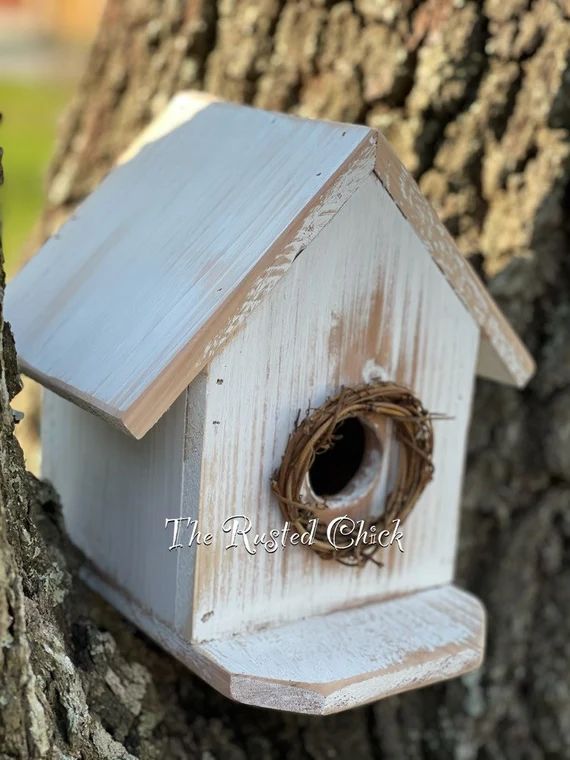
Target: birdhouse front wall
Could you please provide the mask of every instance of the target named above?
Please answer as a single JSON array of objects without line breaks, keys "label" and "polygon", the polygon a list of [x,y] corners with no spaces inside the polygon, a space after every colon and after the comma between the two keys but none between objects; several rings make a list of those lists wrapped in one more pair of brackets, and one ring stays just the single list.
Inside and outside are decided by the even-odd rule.
[{"label": "birdhouse front wall", "polygon": [[[373,598],[381,598],[450,582],[453,576],[464,456],[479,338],[478,328],[377,178],[372,174],[298,258],[237,336],[214,358],[207,371],[199,514],[200,528],[214,532],[215,546],[197,546],[193,613],[184,634],[198,641],[354,605]],[[298,418],[344,386],[356,385],[375,378],[396,381],[410,387],[429,411],[446,417],[434,423],[435,475],[403,527],[403,554],[394,546],[379,558],[386,564],[382,569],[371,563],[359,569],[323,560],[305,547],[292,545],[270,554],[261,547],[253,557],[242,547],[226,548],[228,536],[220,535],[220,527],[230,515],[246,515],[251,521],[253,533],[262,535],[284,524],[270,484]],[[374,508],[381,511],[387,483],[379,482]],[[383,457],[392,455],[385,442]]]}]

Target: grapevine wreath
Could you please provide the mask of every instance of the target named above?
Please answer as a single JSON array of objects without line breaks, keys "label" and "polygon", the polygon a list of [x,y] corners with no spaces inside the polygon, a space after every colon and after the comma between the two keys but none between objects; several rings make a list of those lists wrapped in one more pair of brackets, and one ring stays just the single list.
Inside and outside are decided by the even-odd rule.
[{"label": "grapevine wreath", "polygon": [[[395,436],[399,446],[398,470],[395,484],[388,496],[383,513],[366,521],[366,529],[374,528],[378,534],[398,518],[402,524],[410,513],[424,489],[433,476],[433,436],[432,421],[435,415],[430,415],[416,396],[407,388],[396,383],[376,381],[355,387],[346,387],[319,407],[313,410],[297,425],[290,437],[280,466],[272,481],[272,488],[277,497],[285,519],[301,534],[309,531],[309,523],[328,509],[327,503],[308,496],[305,485],[315,458],[330,449],[338,439],[338,427],[345,420],[353,418],[364,420],[372,415],[391,419]],[[326,539],[326,525],[319,521],[314,541],[307,545],[323,559],[333,559],[348,565],[360,566],[371,560],[379,564],[373,557],[379,548],[378,544],[359,544],[339,549]]]}]

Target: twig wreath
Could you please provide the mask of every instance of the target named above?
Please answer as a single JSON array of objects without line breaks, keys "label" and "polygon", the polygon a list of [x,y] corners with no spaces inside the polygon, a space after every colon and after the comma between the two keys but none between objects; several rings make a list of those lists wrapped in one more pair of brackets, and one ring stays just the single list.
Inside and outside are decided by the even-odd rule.
[{"label": "twig wreath", "polygon": [[[408,388],[395,383],[378,381],[350,388],[343,388],[339,394],[329,399],[298,423],[290,437],[282,462],[272,482],[272,488],[278,499],[283,515],[300,534],[308,531],[309,523],[329,508],[325,502],[307,499],[305,485],[316,456],[330,449],[338,438],[335,433],[340,423],[349,418],[365,418],[371,414],[390,419],[400,448],[396,482],[386,501],[384,512],[366,522],[366,529],[374,528],[379,533],[398,518],[402,524],[409,515],[428,482],[432,479],[434,470],[432,458],[433,442],[432,416],[428,413],[419,400]],[[361,566],[370,560],[380,565],[373,556],[378,550],[378,544],[363,544],[347,540],[348,548],[338,548],[326,539],[326,526],[319,521],[314,541],[307,545],[323,559],[332,559],[348,565]]]}]

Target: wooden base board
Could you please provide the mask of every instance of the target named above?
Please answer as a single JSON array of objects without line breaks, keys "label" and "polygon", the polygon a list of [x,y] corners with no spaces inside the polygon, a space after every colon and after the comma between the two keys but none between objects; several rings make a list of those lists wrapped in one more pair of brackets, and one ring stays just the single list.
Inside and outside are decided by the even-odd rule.
[{"label": "wooden base board", "polygon": [[322,715],[339,712],[389,696],[458,676],[477,668],[482,661],[485,635],[485,610],[477,598],[451,585],[444,586],[253,632],[218,640],[191,644],[89,569],[82,574],[87,583],[174,656],[224,695],[245,704],[300,713]]}]

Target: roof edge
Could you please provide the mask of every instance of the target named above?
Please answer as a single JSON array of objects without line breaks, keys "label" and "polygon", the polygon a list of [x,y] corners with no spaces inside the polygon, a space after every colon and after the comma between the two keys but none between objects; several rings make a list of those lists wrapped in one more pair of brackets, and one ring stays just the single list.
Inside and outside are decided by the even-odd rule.
[{"label": "roof edge", "polygon": [[401,212],[424,244],[439,268],[482,332],[481,345],[476,373],[499,382],[522,388],[527,384],[536,369],[534,360],[466,258],[460,253],[453,239],[429,202],[421,192],[416,182],[400,161],[384,136],[378,130],[378,142],[375,173]]},{"label": "roof edge", "polygon": [[18,354],[18,366],[21,373],[37,382],[45,389],[56,394],[62,398],[91,413],[125,433],[132,434],[123,421],[123,416],[120,410],[109,405],[104,405],[99,401],[68,384],[39,370],[26,362],[22,356]]}]

